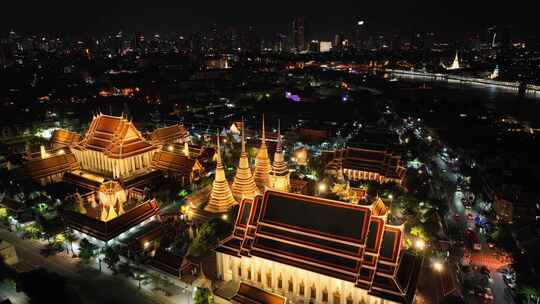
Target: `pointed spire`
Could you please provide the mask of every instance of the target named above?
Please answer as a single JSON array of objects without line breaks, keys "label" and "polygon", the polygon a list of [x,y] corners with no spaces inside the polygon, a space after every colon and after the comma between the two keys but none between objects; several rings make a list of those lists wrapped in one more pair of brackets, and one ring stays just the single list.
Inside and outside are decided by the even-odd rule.
[{"label": "pointed spire", "polygon": [[241,134],[241,152],[245,152],[245,132],[244,125],[245,123],[243,115],[242,117]]},{"label": "pointed spire", "polygon": [[262,126],[262,130],[261,145],[257,154],[255,164],[255,171],[254,173],[255,181],[260,190],[263,191],[267,187],[271,187],[270,178],[271,164],[268,156],[268,152],[266,144],[265,129],[265,118],[263,113],[262,122],[263,122]]},{"label": "pointed spire", "polygon": [[245,149],[245,138],[244,119],[242,116],[242,126],[241,130],[242,142],[242,148],[238,165],[232,188],[233,195],[239,200],[246,198],[253,198],[259,193],[250,168],[249,165],[249,159]]},{"label": "pointed spire", "polygon": [[284,154],[281,146],[282,142],[280,130],[280,120],[278,120],[278,135],[276,149],[274,156],[274,160],[272,166],[271,179],[272,187],[276,190],[281,191],[288,192],[290,187],[290,173],[287,165],[285,161]]},{"label": "pointed spire", "polygon": [[214,181],[212,186],[212,190],[210,194],[210,198],[205,210],[214,213],[223,213],[228,211],[230,207],[236,204],[231,191],[227,180],[222,162],[221,155],[221,151],[219,129],[217,131],[217,149],[216,153],[217,161]]},{"label": "pointed spire", "polygon": [[282,142],[280,130],[280,119],[278,119],[278,133],[277,138],[276,153],[277,153],[282,151],[282,147],[281,146]]},{"label": "pointed spire", "polygon": [[262,140],[265,144],[266,139],[265,134],[265,115],[263,112],[262,119]]},{"label": "pointed spire", "polygon": [[220,139],[220,133],[218,128],[217,130],[217,149],[216,154],[217,152],[217,166],[222,166],[221,157]]}]

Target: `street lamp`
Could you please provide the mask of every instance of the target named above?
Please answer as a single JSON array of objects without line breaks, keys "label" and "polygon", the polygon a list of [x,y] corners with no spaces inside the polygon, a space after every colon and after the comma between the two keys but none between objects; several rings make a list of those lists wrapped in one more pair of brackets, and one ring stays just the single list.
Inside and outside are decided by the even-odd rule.
[{"label": "street lamp", "polygon": [[226,221],[228,219],[228,215],[227,214],[223,214],[221,218],[222,218],[222,220]]},{"label": "street lamp", "polygon": [[425,249],[426,245],[425,241],[421,239],[417,239],[414,243],[414,246],[417,250],[422,251]]},{"label": "street lamp", "polygon": [[393,198],[393,194],[389,194],[388,197],[390,200],[393,200],[394,196]]},{"label": "street lamp", "polygon": [[168,146],[168,151],[172,152],[174,149],[175,148],[171,145]]},{"label": "street lamp", "polygon": [[318,187],[319,193],[324,193],[326,191],[327,187],[325,183],[319,183]]},{"label": "street lamp", "polygon": [[437,272],[440,273],[444,270],[444,267],[442,263],[437,261],[432,264],[433,269]]}]

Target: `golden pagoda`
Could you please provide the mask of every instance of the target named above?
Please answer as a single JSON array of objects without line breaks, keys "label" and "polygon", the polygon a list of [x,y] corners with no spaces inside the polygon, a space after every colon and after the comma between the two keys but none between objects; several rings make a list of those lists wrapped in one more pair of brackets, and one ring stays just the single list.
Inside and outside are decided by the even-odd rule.
[{"label": "golden pagoda", "polygon": [[271,184],[273,189],[284,192],[289,192],[290,188],[290,173],[287,165],[284,158],[284,154],[282,148],[282,142],[280,130],[280,123],[278,120],[278,135],[276,149],[272,166],[271,179]]},{"label": "golden pagoda", "polygon": [[246,152],[245,145],[245,139],[244,122],[242,119],[242,125],[241,129],[242,133],[241,144],[242,145],[240,157],[236,173],[232,187],[232,191],[235,198],[240,201],[244,198],[253,198],[260,193],[259,192],[255,182],[249,165],[249,161],[248,156]]},{"label": "golden pagoda", "polygon": [[233,196],[226,178],[224,169],[221,158],[220,145],[220,139],[218,131],[217,140],[217,163],[215,173],[215,177],[212,188],[209,201],[205,209],[206,211],[214,213],[223,213],[228,211],[230,207],[236,204],[236,202]]},{"label": "golden pagoda", "polygon": [[265,128],[265,123],[264,116],[263,114],[262,127],[262,134],[261,145],[258,151],[255,162],[255,167],[254,176],[255,182],[259,189],[264,192],[265,188],[270,187],[271,185],[270,181],[271,163],[268,154],[266,143]]}]

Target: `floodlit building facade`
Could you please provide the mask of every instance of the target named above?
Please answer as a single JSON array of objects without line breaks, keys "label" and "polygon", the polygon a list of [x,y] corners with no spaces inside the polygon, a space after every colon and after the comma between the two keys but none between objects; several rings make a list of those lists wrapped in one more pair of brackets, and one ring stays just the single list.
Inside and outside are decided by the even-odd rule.
[{"label": "floodlit building facade", "polygon": [[221,243],[216,250],[218,276],[225,281],[243,282],[284,296],[294,302],[344,304],[412,303],[422,259],[402,248],[404,234],[403,227],[386,224],[386,211],[377,202],[370,206],[361,206],[296,194],[267,190],[264,196],[242,200],[232,235]]}]

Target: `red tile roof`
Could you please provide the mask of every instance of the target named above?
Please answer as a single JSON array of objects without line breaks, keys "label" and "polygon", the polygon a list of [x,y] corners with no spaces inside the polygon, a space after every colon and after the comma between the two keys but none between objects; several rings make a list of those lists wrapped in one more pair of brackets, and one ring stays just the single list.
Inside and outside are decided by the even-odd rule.
[{"label": "red tile roof", "polygon": [[109,157],[119,159],[136,155],[149,151],[154,150],[155,146],[147,142],[133,124],[123,117],[117,117],[100,114],[94,117],[88,130],[84,137],[75,148],[79,150],[92,150],[102,152]]}]

